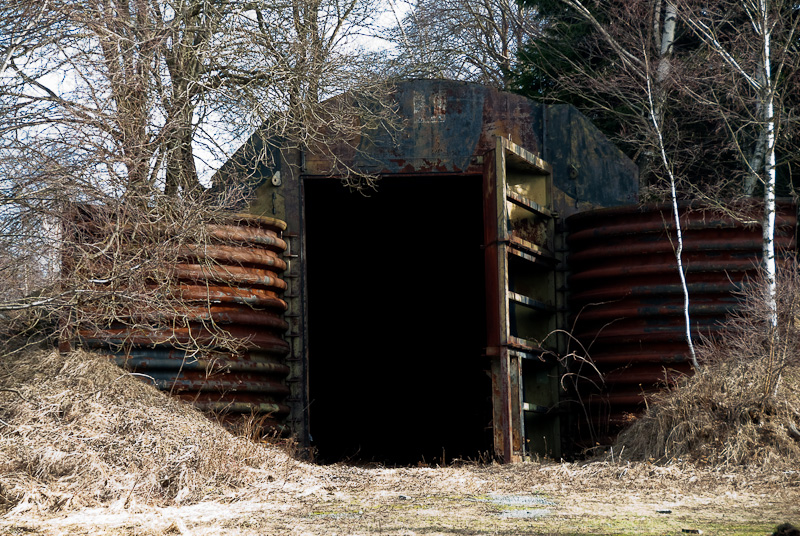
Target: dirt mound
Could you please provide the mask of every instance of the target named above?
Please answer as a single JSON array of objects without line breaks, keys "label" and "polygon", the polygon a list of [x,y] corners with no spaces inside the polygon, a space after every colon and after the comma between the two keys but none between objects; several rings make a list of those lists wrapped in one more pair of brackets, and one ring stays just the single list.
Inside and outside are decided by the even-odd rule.
[{"label": "dirt mound", "polygon": [[777,468],[796,468],[800,462],[800,435],[796,423],[800,423],[800,372],[797,368],[787,369],[776,393],[764,393],[763,368],[761,363],[726,362],[706,367],[694,376],[687,378],[669,391],[653,396],[645,414],[620,434],[614,451],[621,452],[626,460],[666,460],[679,459],[713,465],[754,465]]},{"label": "dirt mound", "polygon": [[0,512],[36,508],[49,510],[116,503],[126,507],[134,503],[161,504],[189,503],[220,496],[230,490],[260,480],[269,480],[273,474],[298,464],[279,449],[234,436],[187,404],[172,399],[117,367],[103,357],[79,351],[64,355],[51,351],[24,352],[0,360]]},{"label": "dirt mound", "polygon": [[766,285],[753,285],[741,294],[742,306],[738,313],[730,317],[714,340],[703,340],[696,350],[702,367],[692,376],[684,379],[665,392],[651,397],[646,413],[619,435],[615,451],[624,450],[625,458],[633,460],[664,460],[679,459],[713,465],[745,465],[794,470],[800,463],[800,314],[800,270],[796,261],[790,267],[779,272],[777,308],[777,325],[772,324]]}]

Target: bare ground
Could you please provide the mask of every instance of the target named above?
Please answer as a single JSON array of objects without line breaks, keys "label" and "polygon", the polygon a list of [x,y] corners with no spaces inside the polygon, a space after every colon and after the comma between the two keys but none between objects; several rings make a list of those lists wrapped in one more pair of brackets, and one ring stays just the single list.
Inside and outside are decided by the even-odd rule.
[{"label": "bare ground", "polygon": [[684,534],[699,530],[703,534],[770,534],[777,524],[800,520],[800,473],[752,471],[740,469],[730,472],[712,472],[681,465],[661,466],[599,462],[583,464],[529,463],[512,466],[491,465],[436,468],[363,468],[341,465],[321,467],[292,461],[262,475],[247,487],[220,496],[213,490],[195,504],[155,506],[134,502],[60,511],[42,511],[33,504],[21,503],[0,520],[2,534],[126,534],[147,535],[190,534],[195,535],[326,534],[446,535],[511,534]]}]

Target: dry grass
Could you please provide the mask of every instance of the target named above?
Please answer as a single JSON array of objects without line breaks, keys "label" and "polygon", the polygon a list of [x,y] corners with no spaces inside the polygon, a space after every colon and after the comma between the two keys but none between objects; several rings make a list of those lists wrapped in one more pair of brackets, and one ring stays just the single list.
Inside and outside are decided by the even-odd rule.
[{"label": "dry grass", "polygon": [[800,459],[800,439],[793,430],[800,421],[800,390],[797,368],[788,369],[775,395],[763,397],[763,363],[724,362],[703,368],[701,372],[683,381],[670,391],[654,396],[646,413],[620,434],[615,449],[629,460],[663,460],[680,459],[714,465],[753,465],[778,468],[796,468]]},{"label": "dry grass", "polygon": [[277,473],[288,470],[298,464],[282,451],[235,437],[187,404],[172,399],[120,369],[103,357],[79,351],[64,355],[51,351],[31,351],[0,359],[0,511],[32,509],[53,510],[115,504],[125,508],[135,503],[157,505],[195,502],[215,497],[258,480],[269,480]]},{"label": "dry grass", "polygon": [[[730,471],[702,468],[686,463],[659,464],[607,461],[578,463],[470,464],[440,468],[363,468],[340,464],[316,468],[296,461],[283,451],[235,437],[185,404],[177,403],[94,354],[78,353],[25,352],[0,361],[0,534],[107,534],[197,535],[326,534],[456,535],[471,534],[675,534],[688,527],[710,533],[762,536],[780,522],[799,520],[800,472],[737,467]],[[492,503],[498,493],[544,500],[544,518],[514,517],[517,509]],[[666,508],[675,513],[668,516],[657,512]]]},{"label": "dry grass", "polygon": [[800,277],[794,261],[779,273],[778,326],[774,330],[769,328],[766,290],[754,284],[744,296],[742,309],[726,323],[724,333],[713,340],[705,340],[697,348],[702,370],[666,391],[651,397],[646,413],[618,436],[616,451],[624,450],[625,457],[632,460],[666,460],[681,459],[715,466],[744,465],[774,468],[796,469],[800,461],[800,315]]},{"label": "dry grass", "polygon": [[[262,481],[219,500],[207,500],[198,504],[155,507],[140,504],[133,508],[99,508],[0,516],[0,533],[54,535],[75,534],[119,536],[128,534],[160,536],[173,535],[256,536],[275,533],[302,536],[341,534],[408,536],[463,536],[469,534],[530,535],[604,534],[665,536],[683,533],[682,529],[700,530],[706,534],[766,536],[780,523],[800,521],[800,473],[736,467],[734,471],[716,471],[684,463],[662,464],[606,462],[467,465],[446,467],[367,468],[337,465],[295,471],[289,480]],[[526,506],[496,503],[492,499],[505,496],[539,500]],[[539,511],[541,515],[515,517],[528,510]]]}]

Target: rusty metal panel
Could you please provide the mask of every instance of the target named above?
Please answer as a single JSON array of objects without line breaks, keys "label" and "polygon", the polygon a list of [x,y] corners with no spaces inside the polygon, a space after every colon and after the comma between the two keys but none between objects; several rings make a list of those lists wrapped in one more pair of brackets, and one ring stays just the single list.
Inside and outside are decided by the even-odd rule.
[{"label": "rusty metal panel", "polygon": [[[600,132],[587,118],[571,105],[545,105],[517,95],[472,83],[443,80],[411,80],[397,83],[393,88],[398,120],[404,125],[399,132],[374,131],[361,138],[326,147],[325,151],[315,151],[309,147],[280,153],[277,148],[286,144],[277,138],[265,141],[257,131],[220,170],[214,179],[215,187],[222,188],[226,182],[245,183],[257,194],[249,210],[254,213],[280,217],[296,230],[293,212],[299,208],[289,198],[301,194],[291,182],[298,172],[308,175],[335,176],[343,167],[380,175],[395,174],[482,173],[484,155],[494,148],[496,136],[504,137],[552,164],[554,210],[565,216],[587,209],[630,204],[638,199],[638,171],[635,165]],[[271,184],[276,175],[284,179]]]},{"label": "rusty metal panel", "polygon": [[509,389],[508,394],[510,401],[510,407],[509,412],[510,416],[511,444],[511,456],[509,461],[514,462],[520,462],[526,451],[525,444],[526,439],[525,434],[523,414],[524,402],[524,392],[523,385],[525,380],[522,374],[521,358],[519,354],[509,352],[508,370],[509,382]]},{"label": "rusty metal panel", "polygon": [[[494,148],[494,137],[503,137],[537,155],[553,165],[553,209],[566,216],[587,209],[627,204],[638,200],[638,168],[600,132],[587,118],[571,105],[544,105],[520,96],[470,83],[441,80],[415,80],[396,84],[395,91],[398,115],[405,125],[400,133],[377,132],[333,151],[349,168],[379,174],[481,173],[483,155]],[[312,175],[328,175],[338,166],[327,155],[309,150],[304,157],[305,173]],[[349,145],[354,143],[358,147],[354,152]]]},{"label": "rusty metal panel", "polygon": [[484,219],[485,273],[487,336],[487,354],[491,360],[494,445],[496,457],[510,463],[513,458],[513,439],[511,366],[508,348],[509,337],[507,283],[507,259],[506,246],[508,239],[506,200],[505,151],[498,137],[495,149],[488,152],[484,165]]},{"label": "rusty metal panel", "polygon": [[[487,354],[491,360],[493,395],[493,425],[496,456],[506,462],[519,461],[530,452],[528,447],[535,445],[537,454],[547,455],[545,444],[549,441],[550,453],[560,449],[558,417],[550,418],[543,428],[543,421],[525,417],[532,406],[525,398],[535,392],[528,386],[533,380],[523,373],[524,368],[536,375],[538,368],[552,368],[552,363],[546,364],[539,346],[555,327],[555,316],[552,306],[555,299],[554,279],[551,273],[556,261],[553,253],[553,217],[550,211],[552,182],[549,165],[532,153],[504,138],[498,136],[495,149],[488,152],[484,165],[484,227],[487,307]],[[547,413],[558,406],[557,384],[548,397]],[[546,437],[545,441],[531,443],[530,434]],[[523,359],[535,364],[523,368]]]},{"label": "rusty metal panel", "polygon": [[595,127],[588,118],[571,105],[559,104],[555,105],[542,105],[541,111],[532,118],[533,128],[540,133],[541,147],[541,157],[552,165],[555,190],[553,197],[554,210],[564,217],[591,209],[627,205],[638,201],[638,167],[628,158]]},{"label": "rusty metal panel", "polygon": [[[173,313],[140,311],[126,322],[113,322],[99,330],[80,329],[79,334],[84,344],[112,354],[118,363],[135,371],[161,389],[195,403],[200,407],[220,413],[254,415],[266,425],[281,428],[290,408],[283,401],[290,392],[285,382],[290,370],[282,361],[291,348],[282,335],[289,326],[283,315],[288,306],[282,297],[287,285],[280,275],[288,267],[282,256],[287,243],[280,236],[286,228],[285,222],[273,218],[241,215],[232,224],[215,224],[207,226],[211,242],[208,246],[186,246],[184,260],[176,265],[172,275],[177,279],[172,291],[178,296]],[[242,349],[238,352],[212,349],[220,331],[240,341]],[[187,351],[180,348],[198,342],[212,348],[198,352]]]},{"label": "rusty metal panel", "polygon": [[[361,140],[356,140],[357,150],[334,149],[338,156],[346,159],[344,163],[353,168],[379,174],[482,173],[482,155],[494,148],[496,136],[503,136],[537,153],[539,149],[537,134],[530,128],[531,118],[538,110],[539,104],[524,97],[471,83],[442,80],[416,80],[396,84],[394,93],[399,116],[405,125],[400,133],[376,132]],[[310,149],[305,158],[305,173],[327,175],[335,164],[324,154],[315,154]]]},{"label": "rusty metal panel", "polygon": [[[587,381],[578,395],[593,406],[595,431],[603,436],[641,410],[645,395],[677,376],[692,372],[688,362],[683,311],[683,295],[673,250],[675,237],[671,205],[647,205],[595,210],[578,214],[568,219],[570,307],[574,315],[575,335],[588,350],[589,356],[602,374],[605,384],[586,367],[581,372],[604,389],[597,391]],[[695,335],[711,336],[720,329],[720,323],[739,306],[734,292],[741,289],[746,278],[755,276],[762,249],[761,226],[754,223],[747,225],[712,210],[685,204],[680,208],[684,243],[683,260],[690,297],[690,316]],[[777,250],[796,251],[797,206],[790,202],[779,202],[775,241]],[[751,206],[753,223],[760,220],[760,208]]]},{"label": "rusty metal panel", "polygon": [[505,249],[510,238],[506,200],[506,173],[505,152],[500,138],[497,139],[497,148],[487,153],[484,176],[484,240],[486,264],[487,322],[487,345],[492,346],[500,346],[509,344],[508,321],[508,257]]},{"label": "rusty metal panel", "polygon": [[491,356],[492,391],[494,451],[497,457],[507,463],[514,460],[514,433],[511,395],[512,391],[511,364],[508,347],[502,346],[497,349],[497,355]]},{"label": "rusty metal panel", "polygon": [[[290,409],[289,415],[283,420],[304,448],[310,446],[308,380],[308,345],[305,255],[304,198],[302,173],[304,165],[304,150],[299,148],[285,148],[286,144],[280,139],[262,140],[260,132],[256,132],[236,153],[215,177],[215,184],[221,187],[227,182],[232,182],[237,188],[247,183],[251,188],[252,200],[247,208],[248,213],[262,216],[275,217],[285,221],[290,232],[284,232],[281,237],[287,246],[281,257],[286,266],[281,273],[287,287],[282,297],[285,308],[283,315],[289,327],[284,335],[289,350],[281,360],[290,368],[285,381],[291,392],[284,400]],[[256,158],[264,154],[267,158]]]}]

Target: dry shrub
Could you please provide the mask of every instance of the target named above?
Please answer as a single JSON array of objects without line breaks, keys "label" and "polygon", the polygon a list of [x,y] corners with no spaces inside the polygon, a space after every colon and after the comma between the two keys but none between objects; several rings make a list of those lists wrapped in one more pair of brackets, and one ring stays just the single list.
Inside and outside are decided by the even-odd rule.
[{"label": "dry shrub", "polygon": [[796,467],[800,459],[800,337],[800,280],[796,260],[783,266],[778,275],[778,328],[769,328],[766,284],[748,284],[742,294],[742,308],[727,320],[723,331],[712,339],[702,341],[697,348],[702,369],[692,376],[685,378],[670,389],[651,397],[645,414],[619,435],[615,450],[634,460],[669,460],[680,459],[714,465],[756,465],[764,467]]},{"label": "dry shrub", "polygon": [[631,460],[666,460],[681,459],[715,465],[740,464],[754,464],[764,466],[796,466],[800,458],[800,437],[794,431],[800,422],[800,396],[800,376],[796,367],[784,377],[775,396],[759,397],[765,368],[761,363],[724,362],[702,368],[701,372],[685,380],[670,391],[653,396],[645,414],[619,435],[615,450]]},{"label": "dry shrub", "polygon": [[37,508],[53,510],[116,503],[120,508],[143,503],[158,505],[193,502],[206,498],[219,497],[235,488],[262,480],[270,480],[275,472],[288,470],[296,463],[282,451],[234,436],[189,405],[171,398],[120,369],[103,357],[79,351],[64,355],[51,351],[30,351],[0,359],[0,510]]}]

